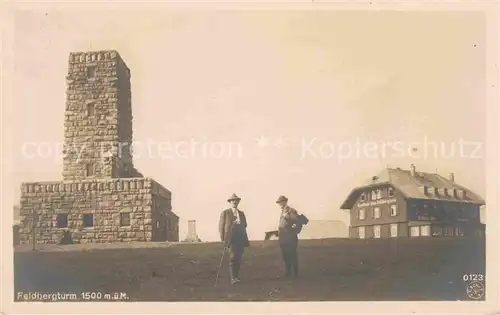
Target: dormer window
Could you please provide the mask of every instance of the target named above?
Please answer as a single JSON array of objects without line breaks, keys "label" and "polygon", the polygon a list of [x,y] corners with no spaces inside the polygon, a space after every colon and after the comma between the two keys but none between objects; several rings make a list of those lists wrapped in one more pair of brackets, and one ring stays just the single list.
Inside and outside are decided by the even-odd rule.
[{"label": "dormer window", "polygon": [[389,197],[393,197],[395,195],[394,188],[392,187],[388,187],[388,195]]},{"label": "dormer window", "polygon": [[373,196],[371,196],[372,198],[370,199],[375,200],[381,199],[382,196],[381,191],[380,189],[376,189],[374,190],[373,190],[371,194]]},{"label": "dormer window", "polygon": [[361,201],[366,201],[366,193],[362,193],[361,196]]},{"label": "dormer window", "polygon": [[439,195],[439,191],[438,188],[434,188],[434,193],[436,196]]},{"label": "dormer window", "polygon": [[446,188],[444,188],[444,195],[447,196],[448,196],[448,189]]},{"label": "dormer window", "polygon": [[427,195],[428,195],[429,191],[428,193],[428,187],[426,186],[424,186],[424,194]]}]

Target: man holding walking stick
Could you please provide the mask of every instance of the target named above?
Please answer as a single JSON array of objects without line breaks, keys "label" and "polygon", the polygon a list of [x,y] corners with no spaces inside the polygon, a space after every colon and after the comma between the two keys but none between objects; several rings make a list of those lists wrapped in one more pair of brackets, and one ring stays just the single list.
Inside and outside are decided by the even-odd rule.
[{"label": "man holding walking stick", "polygon": [[233,284],[240,282],[239,274],[242,256],[244,251],[244,248],[249,246],[249,242],[246,230],[247,226],[247,222],[245,214],[238,207],[241,198],[234,194],[226,201],[231,204],[231,208],[222,211],[219,223],[219,231],[224,248],[225,246],[224,253],[228,248],[230,260],[229,264],[231,284]]}]

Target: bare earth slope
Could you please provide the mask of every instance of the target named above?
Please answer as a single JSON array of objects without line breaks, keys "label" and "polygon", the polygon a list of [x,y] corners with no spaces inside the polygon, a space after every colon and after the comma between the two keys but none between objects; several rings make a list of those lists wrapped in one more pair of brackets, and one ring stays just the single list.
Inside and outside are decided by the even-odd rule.
[{"label": "bare earth slope", "polygon": [[406,239],[385,239],[355,240],[343,239],[301,240],[299,253],[301,272],[300,279],[289,281],[277,278],[282,272],[282,263],[276,241],[255,242],[245,251],[241,275],[242,283],[232,286],[228,284],[227,258],[225,259],[218,287],[214,288],[214,281],[221,255],[221,243],[140,245],[120,245],[105,249],[97,249],[101,244],[90,248],[83,245],[49,246],[34,252],[25,247],[17,247],[14,258],[15,278],[15,292],[35,292],[126,292],[132,301],[268,301],[386,300],[468,300],[462,276],[466,273],[485,273],[485,246],[483,238],[470,239],[456,238],[428,238]]}]

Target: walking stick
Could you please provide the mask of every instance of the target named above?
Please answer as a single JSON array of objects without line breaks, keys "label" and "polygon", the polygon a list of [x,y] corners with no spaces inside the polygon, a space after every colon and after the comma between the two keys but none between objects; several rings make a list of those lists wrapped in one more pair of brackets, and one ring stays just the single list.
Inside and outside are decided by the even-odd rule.
[{"label": "walking stick", "polygon": [[219,266],[216,277],[214,285],[214,287],[216,287],[218,283],[218,280],[220,272],[222,265],[226,250],[226,246],[224,244],[223,246],[223,250]]}]

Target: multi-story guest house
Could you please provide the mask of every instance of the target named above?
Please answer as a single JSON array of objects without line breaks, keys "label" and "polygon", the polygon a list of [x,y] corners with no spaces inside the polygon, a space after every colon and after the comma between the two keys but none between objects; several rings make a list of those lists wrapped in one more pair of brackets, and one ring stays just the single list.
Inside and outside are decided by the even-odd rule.
[{"label": "multi-story guest house", "polygon": [[480,221],[480,207],[485,204],[484,200],[478,195],[466,188],[455,183],[453,174],[446,178],[438,174],[417,172],[414,165],[411,165],[411,170],[407,170],[388,168],[382,171],[378,176],[374,176],[369,184],[353,189],[340,208],[350,211],[350,217],[349,238],[375,238],[433,236],[459,236],[482,235],[484,231],[484,225]]}]

